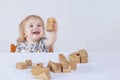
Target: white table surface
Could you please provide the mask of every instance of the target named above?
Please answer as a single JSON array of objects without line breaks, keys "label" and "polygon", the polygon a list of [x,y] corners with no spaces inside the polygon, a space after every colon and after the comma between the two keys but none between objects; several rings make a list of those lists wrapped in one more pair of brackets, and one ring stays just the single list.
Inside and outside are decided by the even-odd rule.
[{"label": "white table surface", "polygon": [[[89,62],[86,64],[77,64],[77,70],[73,70],[69,73],[56,73],[50,72],[51,78],[51,80],[119,80],[120,78],[120,55],[116,54],[109,54],[111,55],[105,54],[107,55],[99,54],[94,54],[90,53],[89,55],[88,53],[88,58]],[[33,63],[33,65],[37,63],[43,63],[46,68],[47,65],[49,60],[51,60],[55,62],[59,62],[59,60],[58,53],[38,53],[40,54],[32,53],[24,53],[20,54],[16,53],[17,54],[7,53],[1,53],[0,56],[0,80],[35,80],[33,75],[31,73],[31,67],[28,68],[24,70],[20,70],[16,69],[16,63],[18,62],[22,62],[26,60],[31,59]],[[69,54],[64,55],[68,58],[68,56]]]}]

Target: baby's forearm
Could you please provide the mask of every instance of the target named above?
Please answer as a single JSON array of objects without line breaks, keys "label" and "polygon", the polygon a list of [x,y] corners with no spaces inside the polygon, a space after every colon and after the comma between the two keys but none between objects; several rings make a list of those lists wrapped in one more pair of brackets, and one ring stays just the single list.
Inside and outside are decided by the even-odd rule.
[{"label": "baby's forearm", "polygon": [[50,35],[46,41],[46,46],[48,49],[53,46],[53,45],[55,42],[57,38],[57,32],[50,32]]}]

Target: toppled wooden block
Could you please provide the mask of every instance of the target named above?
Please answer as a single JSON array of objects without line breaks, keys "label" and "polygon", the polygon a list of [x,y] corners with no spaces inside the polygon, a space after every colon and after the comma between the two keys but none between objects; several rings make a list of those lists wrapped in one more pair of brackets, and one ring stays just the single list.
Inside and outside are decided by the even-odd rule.
[{"label": "toppled wooden block", "polygon": [[79,60],[81,60],[79,54],[78,56],[78,52],[73,52],[75,53],[71,53],[69,56],[69,61],[77,63],[78,63],[82,62]]},{"label": "toppled wooden block", "polygon": [[32,75],[36,76],[40,74],[49,70],[49,68],[42,67],[36,66],[37,67],[33,67],[31,71],[32,73]]},{"label": "toppled wooden block", "polygon": [[26,62],[20,62],[16,63],[16,68],[19,69],[26,69],[27,67],[27,66]]},{"label": "toppled wooden block", "polygon": [[85,49],[81,49],[78,51],[78,55],[79,54],[81,59],[81,63],[88,63],[88,55],[86,50]]},{"label": "toppled wooden block", "polygon": [[53,61],[49,61],[48,64],[48,69],[49,67],[51,71],[57,73],[61,72],[61,64],[59,63],[54,63]]},{"label": "toppled wooden block", "polygon": [[34,77],[35,79],[46,80],[50,80],[50,76],[47,76],[47,73],[43,73]]},{"label": "toppled wooden block", "polygon": [[69,55],[69,60],[72,61],[76,61],[78,63],[87,63],[88,61],[88,55],[86,50],[85,49],[82,49],[78,50],[78,51],[73,53]]},{"label": "toppled wooden block", "polygon": [[27,65],[28,66],[32,66],[32,60],[27,60],[25,61]]},{"label": "toppled wooden block", "polygon": [[52,17],[47,19],[46,31],[51,32],[55,31],[54,30],[54,23],[56,22],[55,18]]},{"label": "toppled wooden block", "polygon": [[31,71],[33,76],[34,74],[35,76],[39,75],[41,71],[39,66],[34,66]]},{"label": "toppled wooden block", "polygon": [[76,70],[77,68],[77,63],[73,61],[71,61],[69,62],[71,66],[71,70]]},{"label": "toppled wooden block", "polygon": [[50,79],[50,72],[49,68],[41,67],[37,66],[39,67],[33,67],[31,73],[32,71],[32,76],[33,74],[36,79],[51,80]]},{"label": "toppled wooden block", "polygon": [[85,49],[81,49],[77,51],[81,54],[81,52],[83,56],[84,54],[87,58],[88,56],[88,54],[86,50]]},{"label": "toppled wooden block", "polygon": [[62,66],[62,72],[70,72],[71,71],[71,67],[69,62],[67,60],[63,54],[59,54],[59,60]]}]

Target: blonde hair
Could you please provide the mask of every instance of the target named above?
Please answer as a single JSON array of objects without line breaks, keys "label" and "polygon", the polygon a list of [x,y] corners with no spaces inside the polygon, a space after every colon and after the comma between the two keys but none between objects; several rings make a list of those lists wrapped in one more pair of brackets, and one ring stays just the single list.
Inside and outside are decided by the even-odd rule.
[{"label": "blonde hair", "polygon": [[[41,20],[42,24],[44,30],[46,30],[44,29],[44,22],[42,18],[36,15],[29,15],[29,16],[27,16],[26,18],[21,21],[21,23],[19,24],[19,38],[17,39],[17,43],[23,42],[26,41],[25,37],[24,37],[24,32],[25,32],[24,26],[25,27],[25,24],[30,18],[35,18],[35,19],[38,19]],[[44,32],[46,32],[44,31]],[[45,34],[45,33],[44,34]]]}]

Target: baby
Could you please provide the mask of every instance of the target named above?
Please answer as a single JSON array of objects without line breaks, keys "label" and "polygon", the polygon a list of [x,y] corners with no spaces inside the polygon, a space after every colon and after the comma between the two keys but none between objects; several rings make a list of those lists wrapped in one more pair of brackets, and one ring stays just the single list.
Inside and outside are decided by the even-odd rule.
[{"label": "baby", "polygon": [[17,45],[16,52],[23,53],[21,52],[29,53],[44,52],[48,52],[48,50],[52,47],[56,40],[57,36],[57,27],[58,29],[56,21],[53,26],[53,30],[54,31],[50,32],[50,34],[49,38],[46,38],[45,35],[45,30],[44,23],[42,18],[36,15],[31,15],[27,17],[20,23],[19,28],[19,35],[20,35],[18,39],[17,40]]}]

